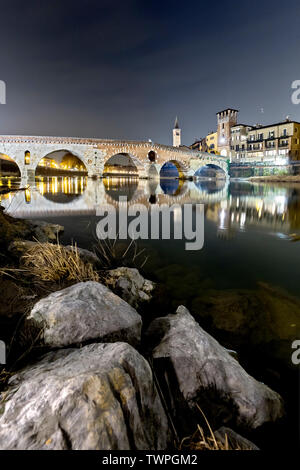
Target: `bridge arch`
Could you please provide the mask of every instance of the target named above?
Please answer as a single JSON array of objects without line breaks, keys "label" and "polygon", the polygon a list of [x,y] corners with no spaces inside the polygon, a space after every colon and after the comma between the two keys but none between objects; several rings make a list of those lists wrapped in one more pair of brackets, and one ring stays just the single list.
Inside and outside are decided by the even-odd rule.
[{"label": "bridge arch", "polygon": [[22,169],[17,159],[12,158],[11,156],[0,152],[0,178],[2,176],[1,175],[6,176],[12,176],[21,177]]},{"label": "bridge arch", "polygon": [[[92,160],[89,162],[77,152],[66,148],[60,148],[55,150],[51,149],[46,153],[44,153],[37,158],[34,164],[34,171],[36,175],[38,168],[42,166],[48,166],[49,163],[50,168],[58,170],[67,170],[71,171],[75,169],[76,170],[86,173],[88,173],[88,167],[92,165]],[[59,153],[63,154],[60,156],[61,160],[60,165],[57,161],[55,166],[55,159],[50,157],[56,157]],[[74,161],[72,163],[72,157],[75,157]],[[63,162],[65,158],[65,166]],[[53,161],[53,166],[50,165]]]},{"label": "bridge arch", "polygon": [[227,171],[224,169],[223,165],[219,165],[214,163],[204,163],[194,172],[194,177],[199,177],[203,176],[212,177],[216,177],[222,179],[226,179],[227,175]]},{"label": "bridge arch", "polygon": [[127,152],[118,152],[108,157],[104,164],[103,176],[114,173],[119,174],[120,172],[126,176],[147,177],[146,172],[144,164],[134,154]]},{"label": "bridge arch", "polygon": [[[186,176],[186,172],[187,170],[184,164],[180,161],[176,159],[172,159],[165,162],[162,166],[160,172],[160,178],[169,178],[176,177],[180,179],[184,178]],[[177,170],[177,175],[176,173]]]}]

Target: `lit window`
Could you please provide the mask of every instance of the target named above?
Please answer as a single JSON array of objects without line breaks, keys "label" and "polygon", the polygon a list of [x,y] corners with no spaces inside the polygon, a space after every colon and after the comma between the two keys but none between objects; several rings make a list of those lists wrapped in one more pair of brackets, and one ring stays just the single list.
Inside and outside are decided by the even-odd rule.
[{"label": "lit window", "polygon": [[27,151],[25,151],[25,155],[24,160],[25,165],[29,165],[30,163],[30,153],[27,149]]}]

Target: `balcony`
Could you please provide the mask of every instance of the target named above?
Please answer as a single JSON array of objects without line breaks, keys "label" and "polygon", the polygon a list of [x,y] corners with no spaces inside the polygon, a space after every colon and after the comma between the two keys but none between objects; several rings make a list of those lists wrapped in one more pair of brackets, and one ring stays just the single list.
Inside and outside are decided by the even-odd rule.
[{"label": "balcony", "polygon": [[258,138],[251,140],[252,139],[247,139],[247,144],[251,144],[256,143],[263,142],[263,138]]},{"label": "balcony", "polygon": [[289,143],[287,142],[279,142],[278,147],[281,148],[287,148],[289,147]]}]

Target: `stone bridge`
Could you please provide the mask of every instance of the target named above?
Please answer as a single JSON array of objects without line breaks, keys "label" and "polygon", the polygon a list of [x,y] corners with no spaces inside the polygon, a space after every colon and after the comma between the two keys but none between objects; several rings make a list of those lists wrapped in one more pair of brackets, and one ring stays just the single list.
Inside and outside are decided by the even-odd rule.
[{"label": "stone bridge", "polygon": [[14,136],[2,135],[0,139],[0,153],[9,157],[18,165],[23,180],[29,180],[34,178],[36,169],[41,159],[53,152],[60,151],[69,152],[78,157],[84,164],[90,177],[102,177],[105,165],[111,157],[120,153],[128,155],[137,169],[139,178],[159,179],[161,169],[165,163],[170,162],[176,166],[180,178],[186,178],[193,177],[198,170],[207,165],[216,168],[222,169],[228,178],[226,158],[205,152],[193,151],[184,147],[173,147],[145,141],[128,141],[88,138],[33,136]]}]

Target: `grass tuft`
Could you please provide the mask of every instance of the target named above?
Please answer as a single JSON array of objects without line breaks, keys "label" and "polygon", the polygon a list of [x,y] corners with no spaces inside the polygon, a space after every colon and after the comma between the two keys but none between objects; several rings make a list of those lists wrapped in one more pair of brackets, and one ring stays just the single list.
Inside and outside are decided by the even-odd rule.
[{"label": "grass tuft", "polygon": [[135,240],[131,240],[130,243],[121,243],[118,237],[113,240],[101,240],[95,245],[94,250],[103,269],[111,269],[123,266],[130,267],[134,267],[138,269],[142,269],[148,259],[148,256],[145,256],[145,249],[138,249],[138,246]]},{"label": "grass tuft", "polygon": [[68,282],[99,281],[99,276],[90,262],[84,262],[80,256],[76,245],[74,245],[72,250],[68,250],[60,244],[42,243],[37,242],[36,246],[29,248],[25,255],[22,256],[22,268],[25,273],[35,278],[36,282],[60,282],[64,281]]},{"label": "grass tuft", "polygon": [[197,429],[192,436],[185,437],[181,442],[179,446],[179,450],[183,450],[187,449],[191,451],[195,451],[210,450],[208,451],[220,450],[224,451],[229,450],[252,450],[241,446],[237,443],[233,447],[229,441],[227,434],[225,434],[224,442],[219,439],[218,438],[213,431],[204,413],[198,404],[197,407],[201,414],[205,422],[207,430],[205,433],[204,429],[198,424]]}]

